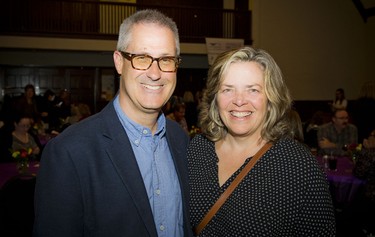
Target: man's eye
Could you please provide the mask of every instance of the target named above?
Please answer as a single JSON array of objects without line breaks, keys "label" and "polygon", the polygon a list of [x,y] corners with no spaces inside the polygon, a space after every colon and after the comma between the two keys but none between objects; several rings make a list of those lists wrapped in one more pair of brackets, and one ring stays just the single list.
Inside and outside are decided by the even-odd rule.
[{"label": "man's eye", "polygon": [[161,58],[159,62],[163,63],[164,64],[169,64],[174,62],[172,59],[168,58]]},{"label": "man's eye", "polygon": [[137,55],[136,60],[141,61],[149,61],[149,58],[145,56],[138,56]]}]

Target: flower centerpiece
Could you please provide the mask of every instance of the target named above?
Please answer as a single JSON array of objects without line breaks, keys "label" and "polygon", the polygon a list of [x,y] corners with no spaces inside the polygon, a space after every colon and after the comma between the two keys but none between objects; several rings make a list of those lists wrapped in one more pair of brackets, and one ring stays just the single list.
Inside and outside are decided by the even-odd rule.
[{"label": "flower centerpiece", "polygon": [[355,163],[357,160],[358,156],[362,149],[362,144],[359,144],[353,143],[351,144],[350,144],[346,146],[345,145],[346,149],[346,150],[349,156],[352,160]]},{"label": "flower centerpiece", "polygon": [[45,126],[43,122],[43,121],[40,120],[40,121],[34,123],[32,127],[31,132],[36,135],[41,135],[45,134]]},{"label": "flower centerpiece", "polygon": [[22,149],[14,151],[12,151],[12,157],[16,160],[17,164],[17,168],[19,172],[20,173],[22,174],[27,172],[29,167],[29,158],[31,157],[32,153],[32,148],[28,148],[26,149]]},{"label": "flower centerpiece", "polygon": [[191,138],[192,138],[196,135],[201,133],[201,131],[199,127],[192,126],[189,132],[190,139]]}]

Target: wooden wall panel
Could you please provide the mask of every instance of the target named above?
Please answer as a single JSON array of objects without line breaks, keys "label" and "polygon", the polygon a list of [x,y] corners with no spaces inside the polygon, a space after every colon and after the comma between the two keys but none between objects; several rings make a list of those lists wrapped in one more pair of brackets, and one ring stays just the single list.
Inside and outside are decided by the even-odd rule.
[{"label": "wooden wall panel", "polygon": [[2,101],[6,95],[11,98],[22,95],[24,92],[24,87],[28,84],[33,84],[36,90],[36,95],[42,96],[46,90],[51,89],[57,96],[63,89],[67,89],[70,91],[71,99],[70,97],[72,103],[81,102],[88,104],[94,113],[95,111],[96,95],[98,94],[96,90],[99,88],[97,77],[100,75],[96,74],[97,68],[49,68],[27,67],[7,67],[2,69],[0,75],[0,84],[2,87],[2,91],[0,101]]},{"label": "wooden wall panel", "polygon": [[16,96],[20,95],[24,92],[24,88],[27,84],[31,84],[35,85],[35,80],[33,70],[33,68],[10,68],[7,70],[5,70],[4,75],[4,83],[3,81],[4,89],[4,94],[8,94],[12,96]]},{"label": "wooden wall panel", "polygon": [[44,94],[45,91],[49,89],[55,92],[55,93],[64,88],[65,84],[65,73],[63,69],[49,68],[37,68],[35,72],[37,85],[39,88],[39,94]]},{"label": "wooden wall panel", "polygon": [[85,103],[89,105],[92,112],[94,108],[94,102],[96,101],[95,94],[95,70],[89,69],[91,70],[83,69],[70,69],[68,72],[68,79],[67,81],[69,84],[67,88],[69,88],[71,95],[71,102],[76,103]]},{"label": "wooden wall panel", "polygon": [[[98,112],[108,103],[108,99],[102,97],[102,92],[108,90],[107,85],[102,88],[102,79],[108,80],[113,74],[113,86],[109,89],[113,90],[111,98],[117,92],[119,81],[118,76],[113,68],[105,68],[51,67],[22,67],[0,66],[0,106],[3,101],[5,96],[12,97],[21,95],[24,91],[24,86],[30,83],[35,86],[37,95],[43,95],[47,89],[50,89],[58,95],[64,89],[69,89],[71,97],[70,99],[72,103],[81,102],[88,104],[93,113]],[[194,94],[198,91],[202,90],[205,86],[207,74],[207,69],[192,69],[180,68],[177,73],[177,85],[174,94],[182,97],[186,90],[190,90]]]}]

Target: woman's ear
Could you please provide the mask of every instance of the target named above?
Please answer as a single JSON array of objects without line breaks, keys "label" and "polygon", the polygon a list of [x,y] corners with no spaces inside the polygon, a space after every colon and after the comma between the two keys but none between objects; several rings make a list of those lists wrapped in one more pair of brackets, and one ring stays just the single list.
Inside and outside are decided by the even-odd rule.
[{"label": "woman's ear", "polygon": [[119,51],[115,51],[113,55],[114,62],[117,73],[120,75],[122,74],[123,62],[124,64],[123,58],[120,52]]}]

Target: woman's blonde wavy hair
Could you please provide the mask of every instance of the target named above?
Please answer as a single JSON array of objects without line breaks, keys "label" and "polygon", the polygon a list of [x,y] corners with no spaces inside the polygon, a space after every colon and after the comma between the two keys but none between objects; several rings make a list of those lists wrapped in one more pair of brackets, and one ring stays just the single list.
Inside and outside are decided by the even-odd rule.
[{"label": "woman's blonde wavy hair", "polygon": [[215,61],[208,71],[208,77],[199,115],[199,125],[203,133],[212,141],[217,141],[223,138],[227,133],[227,129],[221,120],[218,110],[217,99],[217,94],[222,82],[222,77],[228,68],[230,64],[240,62],[257,62],[261,67],[264,74],[264,82],[265,92],[268,102],[268,109],[264,119],[264,123],[261,134],[262,138],[268,141],[274,142],[284,136],[291,136],[291,127],[288,118],[288,114],[291,108],[292,102],[291,96],[284,80],[280,69],[272,57],[265,51],[261,49],[255,49],[251,47],[245,47],[233,50],[223,53],[217,57]]}]

